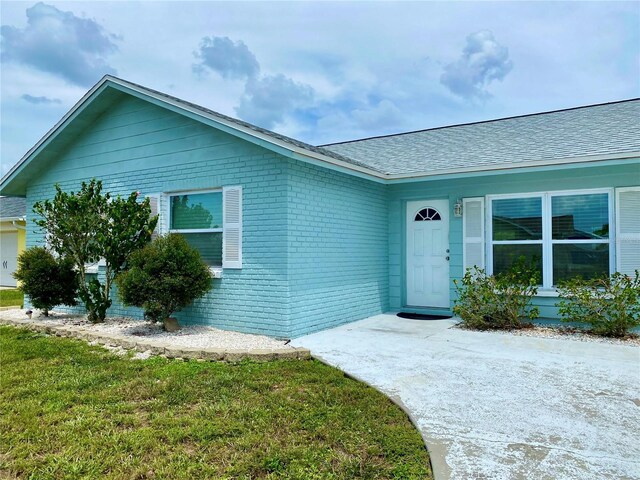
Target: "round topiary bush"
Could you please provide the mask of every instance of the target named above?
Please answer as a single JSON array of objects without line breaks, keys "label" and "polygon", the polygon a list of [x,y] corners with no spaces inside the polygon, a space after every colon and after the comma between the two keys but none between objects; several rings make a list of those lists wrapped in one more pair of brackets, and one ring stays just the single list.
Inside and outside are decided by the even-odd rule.
[{"label": "round topiary bush", "polygon": [[171,234],[159,237],[140,250],[133,252],[128,259],[126,269],[115,278],[120,297],[125,305],[144,308],[145,317],[154,322],[166,320],[175,312],[189,305],[196,299],[204,295],[211,287],[211,274],[208,266],[202,259],[199,252],[188,244],[183,236],[176,234]]},{"label": "round topiary bush", "polygon": [[44,315],[48,316],[49,310],[58,305],[65,305],[72,306],[77,304],[76,297],[78,289],[78,275],[71,260],[67,258],[56,258],[46,249],[42,247],[32,247],[22,252],[18,258],[18,267],[13,276],[21,283],[20,288],[29,298],[34,308],[41,309]]}]

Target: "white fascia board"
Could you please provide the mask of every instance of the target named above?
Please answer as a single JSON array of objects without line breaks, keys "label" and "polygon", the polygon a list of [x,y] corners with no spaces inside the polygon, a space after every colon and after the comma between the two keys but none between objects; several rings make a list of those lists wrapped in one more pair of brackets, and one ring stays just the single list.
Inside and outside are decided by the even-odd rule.
[{"label": "white fascia board", "polygon": [[41,147],[51,139],[57,135],[59,129],[72,117],[77,113],[89,98],[107,82],[111,79],[107,76],[105,76],[84,95],[41,139],[32,147],[24,155],[0,180],[0,188],[4,185],[7,180],[25,163],[35,154],[39,151]]},{"label": "white fascia board", "polygon": [[558,166],[584,163],[601,162],[615,160],[621,160],[633,158],[640,158],[640,151],[613,154],[595,155],[563,158],[544,161],[535,161],[535,160],[508,165],[503,164],[499,165],[471,167],[463,168],[445,169],[432,172],[425,172],[406,174],[393,174],[385,175],[386,179],[392,181],[389,183],[396,183],[395,180],[414,181],[418,181],[430,179],[438,179],[437,177],[452,175],[460,175],[468,173],[477,173],[503,171],[510,171],[519,169],[552,166]]}]

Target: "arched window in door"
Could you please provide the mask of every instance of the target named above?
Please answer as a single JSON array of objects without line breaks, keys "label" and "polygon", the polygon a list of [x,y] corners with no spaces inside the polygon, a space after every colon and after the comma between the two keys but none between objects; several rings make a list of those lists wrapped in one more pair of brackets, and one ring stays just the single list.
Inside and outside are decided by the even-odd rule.
[{"label": "arched window in door", "polygon": [[422,209],[415,215],[414,221],[437,221],[442,219],[438,211],[430,207]]}]

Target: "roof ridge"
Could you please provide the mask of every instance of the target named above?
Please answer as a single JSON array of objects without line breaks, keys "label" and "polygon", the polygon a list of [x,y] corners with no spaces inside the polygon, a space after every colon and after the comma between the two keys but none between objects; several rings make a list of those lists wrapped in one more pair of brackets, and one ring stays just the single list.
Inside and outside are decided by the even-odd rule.
[{"label": "roof ridge", "polygon": [[380,135],[356,139],[317,145],[320,148],[351,143],[354,143],[382,138],[394,137],[424,132],[459,127],[489,123],[535,116],[557,113],[581,109],[597,107],[608,105],[640,101],[640,97],[635,97],[622,100],[585,105],[560,109],[533,113],[517,115],[486,120],[447,125],[390,134]]}]

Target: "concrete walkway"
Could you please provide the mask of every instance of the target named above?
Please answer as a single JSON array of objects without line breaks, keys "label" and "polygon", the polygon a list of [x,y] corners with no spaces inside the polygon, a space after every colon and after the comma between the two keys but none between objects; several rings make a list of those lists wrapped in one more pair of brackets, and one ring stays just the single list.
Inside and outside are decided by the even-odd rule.
[{"label": "concrete walkway", "polygon": [[528,337],[497,333],[472,332],[451,328],[453,321],[422,321],[401,319],[392,315],[378,316],[300,338],[291,343],[309,348],[314,356],[372,385],[403,404],[420,430],[431,453],[436,479],[581,479],[640,479],[640,347],[562,339]]}]

